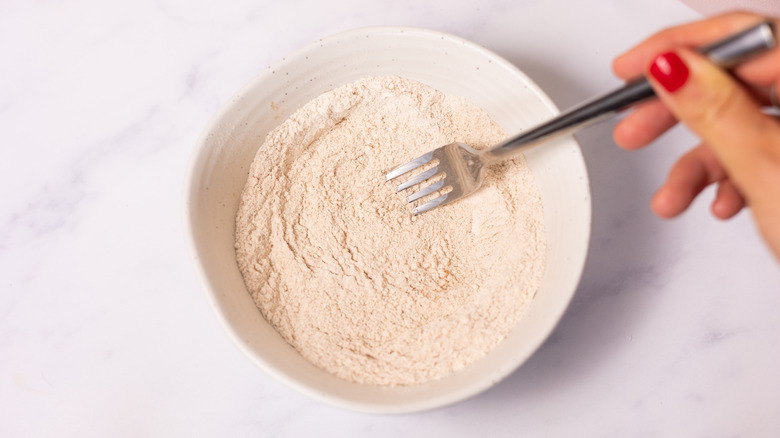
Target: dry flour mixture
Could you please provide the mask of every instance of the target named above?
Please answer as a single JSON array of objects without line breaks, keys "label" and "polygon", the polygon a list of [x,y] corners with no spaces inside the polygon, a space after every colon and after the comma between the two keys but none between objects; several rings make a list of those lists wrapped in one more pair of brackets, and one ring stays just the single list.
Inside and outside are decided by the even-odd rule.
[{"label": "dry flour mixture", "polygon": [[447,96],[421,83],[398,77],[370,77],[335,89],[312,100],[269,134],[253,162],[236,218],[236,251],[240,270],[260,312],[308,361],[340,377],[355,382],[388,386],[417,384],[448,375],[485,355],[516,325],[537,290],[544,267],[545,239],[540,198],[523,156],[490,168],[482,191],[457,203],[412,218],[403,194],[396,193],[395,185],[384,181],[386,170],[444,144],[460,140],[480,150],[504,139],[506,133],[481,110],[461,97]]}]

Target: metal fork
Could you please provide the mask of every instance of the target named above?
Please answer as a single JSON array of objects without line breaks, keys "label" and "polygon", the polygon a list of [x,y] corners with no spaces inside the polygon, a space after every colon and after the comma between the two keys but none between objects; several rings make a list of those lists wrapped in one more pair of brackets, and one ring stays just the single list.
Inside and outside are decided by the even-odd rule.
[{"label": "metal fork", "polygon": [[[399,185],[398,192],[423,184],[422,188],[407,197],[407,202],[411,203],[434,193],[441,192],[439,196],[412,209],[415,215],[452,203],[475,192],[483,184],[485,167],[518,154],[545,141],[571,133],[578,128],[604,118],[654,96],[654,91],[645,78],[639,78],[614,91],[579,105],[548,121],[486,150],[478,151],[463,143],[453,143],[442,146],[392,170],[386,176],[387,182],[427,164],[431,163],[432,167]],[[703,48],[698,51],[708,56],[710,60],[724,68],[729,68],[749,57],[776,46],[775,30],[771,21],[764,21],[743,31]]]}]

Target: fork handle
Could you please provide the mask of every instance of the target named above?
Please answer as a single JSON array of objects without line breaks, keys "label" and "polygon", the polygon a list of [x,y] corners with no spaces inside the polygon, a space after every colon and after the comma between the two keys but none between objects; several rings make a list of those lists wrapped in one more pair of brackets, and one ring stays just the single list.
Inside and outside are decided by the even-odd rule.
[{"label": "fork handle", "polygon": [[[624,86],[604,95],[576,106],[553,119],[524,132],[484,152],[487,159],[504,159],[537,145],[547,140],[571,133],[581,127],[612,115],[656,95],[646,78],[642,77],[629,82]],[[724,68],[730,68],[750,57],[776,46],[774,24],[767,20],[729,37],[699,49],[700,53],[707,55],[710,60]]]}]

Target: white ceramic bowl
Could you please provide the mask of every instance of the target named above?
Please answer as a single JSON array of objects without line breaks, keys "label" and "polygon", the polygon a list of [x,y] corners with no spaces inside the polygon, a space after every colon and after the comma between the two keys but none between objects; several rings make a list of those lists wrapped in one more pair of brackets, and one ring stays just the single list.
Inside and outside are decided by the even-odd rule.
[{"label": "white ceramic bowl", "polygon": [[193,257],[210,302],[222,324],[243,352],[258,366],[277,379],[317,399],[354,410],[378,413],[399,413],[435,408],[470,397],[497,383],[523,363],[546,339],[564,312],[578,284],[586,255],[590,231],[591,208],[588,178],[579,147],[573,138],[560,140],[528,152],[527,159],[542,197],[547,237],[546,269],[538,292],[527,313],[505,340],[485,356],[458,373],[419,386],[388,388],[357,384],[342,380],[308,363],[266,322],[253,303],[237,266],[234,249],[234,218],[250,164],[267,133],[304,104],[327,90],[369,75],[398,75],[423,82],[445,93],[463,96],[484,109],[509,133],[517,132],[559,112],[546,95],[517,68],[484,48],[454,36],[423,29],[399,27],[375,27],[349,31],[325,39],[294,52],[263,71],[224,105],[206,128],[197,145],[189,170],[185,207],[186,223]]}]

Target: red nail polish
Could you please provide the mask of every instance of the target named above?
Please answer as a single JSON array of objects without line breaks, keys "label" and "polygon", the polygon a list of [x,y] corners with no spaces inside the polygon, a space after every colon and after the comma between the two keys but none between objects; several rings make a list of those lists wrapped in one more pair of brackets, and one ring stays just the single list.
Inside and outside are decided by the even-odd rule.
[{"label": "red nail polish", "polygon": [[680,57],[675,52],[668,52],[656,57],[654,61],[650,67],[649,71],[653,78],[657,81],[669,92],[674,92],[684,85],[689,75],[689,70]]}]

